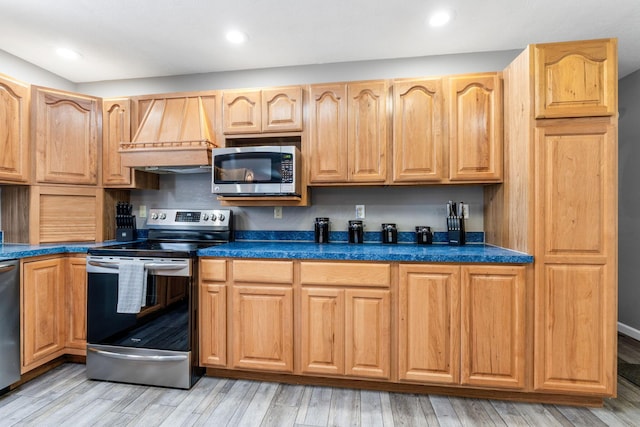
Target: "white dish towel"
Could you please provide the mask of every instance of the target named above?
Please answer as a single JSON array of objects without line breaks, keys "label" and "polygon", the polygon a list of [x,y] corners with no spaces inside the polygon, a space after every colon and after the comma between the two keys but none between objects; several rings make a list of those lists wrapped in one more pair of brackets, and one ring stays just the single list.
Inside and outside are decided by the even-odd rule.
[{"label": "white dish towel", "polygon": [[125,313],[130,314],[139,313],[141,308],[146,305],[147,283],[147,274],[144,261],[132,260],[120,260],[119,268],[118,287],[117,313]]}]

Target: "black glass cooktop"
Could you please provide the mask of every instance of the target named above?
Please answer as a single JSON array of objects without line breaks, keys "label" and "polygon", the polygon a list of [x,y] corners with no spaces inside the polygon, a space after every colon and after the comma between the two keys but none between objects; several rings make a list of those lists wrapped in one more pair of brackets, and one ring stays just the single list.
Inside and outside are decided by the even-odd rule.
[{"label": "black glass cooktop", "polygon": [[215,246],[225,242],[172,242],[150,241],[141,241],[139,242],[129,242],[89,249],[88,253],[92,255],[109,256],[153,257],[172,258],[186,258],[196,256],[197,250]]}]

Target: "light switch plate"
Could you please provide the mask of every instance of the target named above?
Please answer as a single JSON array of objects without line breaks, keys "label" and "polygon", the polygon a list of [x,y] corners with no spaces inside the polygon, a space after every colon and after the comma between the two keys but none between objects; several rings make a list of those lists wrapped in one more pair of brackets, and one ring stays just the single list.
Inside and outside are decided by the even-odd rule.
[{"label": "light switch plate", "polygon": [[355,218],[358,219],[364,219],[365,217],[365,205],[356,205],[355,208]]},{"label": "light switch plate", "polygon": [[278,206],[274,207],[274,219],[282,219],[282,207]]}]

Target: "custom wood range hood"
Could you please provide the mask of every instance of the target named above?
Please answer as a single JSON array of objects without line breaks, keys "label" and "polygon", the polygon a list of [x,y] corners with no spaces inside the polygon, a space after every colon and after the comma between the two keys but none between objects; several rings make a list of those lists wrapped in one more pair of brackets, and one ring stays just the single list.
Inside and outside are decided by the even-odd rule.
[{"label": "custom wood range hood", "polygon": [[217,147],[215,130],[216,95],[195,95],[188,96],[156,98],[149,100],[146,112],[131,142],[121,141],[119,151],[124,166],[155,173],[196,173],[211,172],[211,149]]}]

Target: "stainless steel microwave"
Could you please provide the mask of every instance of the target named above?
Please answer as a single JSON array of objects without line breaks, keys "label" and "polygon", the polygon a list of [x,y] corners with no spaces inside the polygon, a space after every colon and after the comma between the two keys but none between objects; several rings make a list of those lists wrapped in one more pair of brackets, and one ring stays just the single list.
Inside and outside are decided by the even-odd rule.
[{"label": "stainless steel microwave", "polygon": [[301,196],[301,158],[299,149],[295,146],[274,146],[233,147],[229,148],[214,148],[212,154],[212,192],[222,196]]}]

